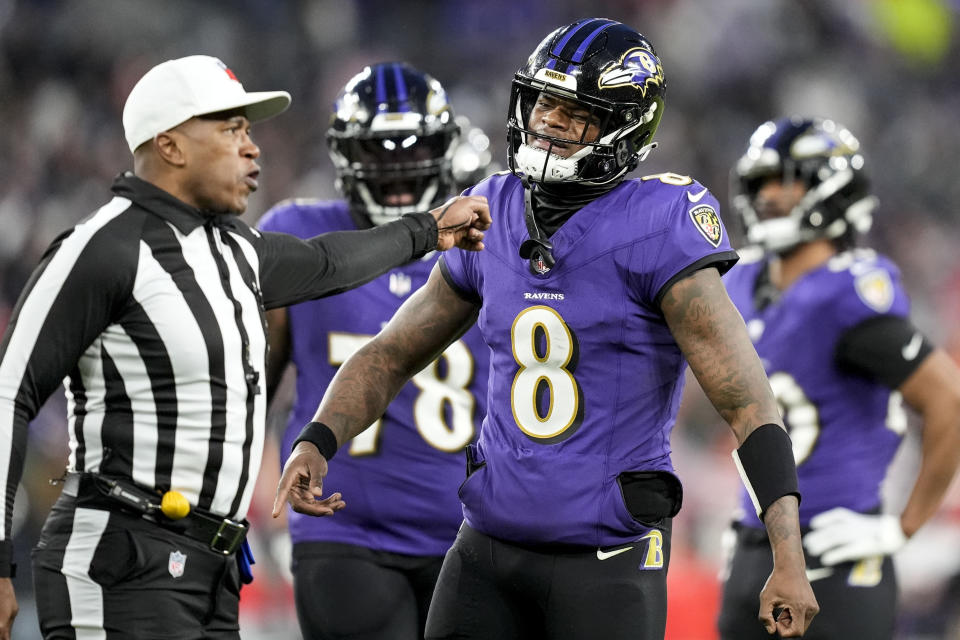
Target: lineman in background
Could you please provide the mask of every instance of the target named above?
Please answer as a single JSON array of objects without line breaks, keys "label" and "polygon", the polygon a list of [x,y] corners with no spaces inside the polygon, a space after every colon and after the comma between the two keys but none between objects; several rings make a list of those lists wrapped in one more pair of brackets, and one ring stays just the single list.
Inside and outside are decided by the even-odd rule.
[{"label": "lineman in background", "polygon": [[[305,638],[422,639],[427,610],[444,554],[453,541],[463,518],[456,491],[464,476],[464,447],[474,440],[485,412],[488,351],[477,329],[471,329],[401,389],[382,417],[354,439],[329,466],[348,507],[334,518],[317,518],[289,511],[295,598],[299,623]],[[385,63],[369,66],[349,81],[336,100],[327,139],[344,199],[332,201],[298,200],[281,203],[266,213],[258,227],[306,237],[333,230],[364,229],[396,220],[400,215],[443,203],[454,190],[454,167],[463,181],[482,178],[490,157],[488,138],[462,116],[456,118],[439,81],[405,63]],[[309,421],[326,388],[342,362],[381,329],[410,294],[424,284],[439,254],[433,253],[397,267],[361,287],[334,297],[268,312],[271,353],[268,370],[268,390],[272,395],[288,362],[296,369],[296,395],[280,451],[284,463],[303,424]]]}]

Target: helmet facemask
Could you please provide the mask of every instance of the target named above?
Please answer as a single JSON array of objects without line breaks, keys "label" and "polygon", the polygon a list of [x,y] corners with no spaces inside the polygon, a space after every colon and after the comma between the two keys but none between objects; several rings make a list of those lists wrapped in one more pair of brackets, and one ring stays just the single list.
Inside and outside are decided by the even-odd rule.
[{"label": "helmet facemask", "polygon": [[[451,161],[456,134],[450,131],[421,135],[415,130],[404,132],[392,130],[383,134],[372,134],[339,139],[332,137],[329,145],[331,157],[337,169],[339,188],[377,224],[388,222],[404,214],[425,211],[439,204],[448,196],[452,186]],[[410,201],[401,203],[401,198]]]},{"label": "helmet facemask", "polygon": [[[519,77],[514,80],[510,106],[509,131],[509,156],[511,169],[516,173],[523,173],[532,181],[538,183],[562,182],[598,186],[618,181],[644,158],[655,145],[646,143],[653,130],[646,130],[639,136],[635,132],[655,119],[659,121],[658,102],[653,102],[645,113],[640,114],[638,105],[626,108],[571,92],[544,82],[530,81]],[[545,98],[549,100],[569,101],[572,106],[584,114],[587,123],[577,140],[551,136],[535,131],[530,125],[531,114],[537,101]],[[583,147],[567,157],[555,151],[573,144]],[[547,145],[546,149],[533,142],[538,139]]]},{"label": "helmet facemask", "polygon": [[[638,32],[618,22],[602,18],[587,18],[555,30],[540,43],[514,77],[508,114],[508,151],[510,170],[545,189],[558,182],[607,189],[615,185],[644,158],[654,146],[652,140],[662,115],[665,86],[663,70],[650,42]],[[570,105],[590,126],[584,126],[578,141],[551,136],[538,118],[530,119],[536,104],[544,97],[548,100]],[[567,157],[557,151],[571,144],[583,147]]]}]

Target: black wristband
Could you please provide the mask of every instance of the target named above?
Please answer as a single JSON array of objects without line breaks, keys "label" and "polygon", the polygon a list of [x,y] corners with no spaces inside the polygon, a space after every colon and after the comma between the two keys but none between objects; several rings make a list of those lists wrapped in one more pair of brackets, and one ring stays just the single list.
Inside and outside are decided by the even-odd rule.
[{"label": "black wristband", "polygon": [[13,578],[16,574],[16,564],[12,562],[13,550],[12,542],[9,538],[5,540],[0,540],[0,578]]},{"label": "black wristband", "polygon": [[417,259],[429,252],[437,249],[439,234],[437,221],[430,212],[423,213],[405,214],[400,217],[401,222],[411,231],[413,240],[413,258]]},{"label": "black wristband", "polygon": [[778,499],[786,495],[795,495],[800,500],[796,467],[792,449],[792,441],[784,429],[777,424],[765,424],[754,430],[733,454],[734,460],[759,517],[763,521],[767,508]]},{"label": "black wristband", "polygon": [[298,443],[305,441],[314,444],[318,449],[321,455],[328,461],[333,458],[339,446],[336,436],[328,426],[319,422],[314,421],[307,424],[301,431],[297,438],[294,442],[292,448],[296,447]]}]

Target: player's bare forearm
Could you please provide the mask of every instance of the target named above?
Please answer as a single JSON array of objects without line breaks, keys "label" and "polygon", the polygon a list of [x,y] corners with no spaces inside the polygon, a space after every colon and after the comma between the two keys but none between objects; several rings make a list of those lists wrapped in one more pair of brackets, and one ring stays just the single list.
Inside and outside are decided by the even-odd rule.
[{"label": "player's bare forearm", "polygon": [[341,366],[326,392],[314,419],[331,427],[341,444],[359,433],[381,416],[397,393],[410,378],[438,357],[449,344],[461,336],[475,322],[477,307],[461,299],[447,284],[437,267],[433,268],[428,282],[405,302],[388,324],[377,336],[353,355]]},{"label": "player's bare forearm", "polygon": [[743,442],[753,429],[767,423],[782,424],[779,412],[763,368],[748,335],[742,318],[730,300],[716,268],[704,268],[674,284],[663,297],[661,309],[673,335],[704,392],[723,419],[731,426],[739,443]]},{"label": "player's bare forearm", "polygon": [[901,517],[901,526],[905,534],[910,537],[935,514],[960,465],[960,369],[943,349],[935,349],[899,388],[908,405],[922,415],[923,420],[922,441],[922,461],[910,497],[903,510]]},{"label": "player's bare forearm", "polygon": [[771,504],[765,512],[764,521],[773,555],[774,567],[760,594],[759,620],[769,634],[778,633],[781,638],[802,637],[819,611],[819,606],[805,572],[805,563],[798,521],[798,499],[793,495],[786,495]]},{"label": "player's bare forearm", "polygon": [[773,502],[765,511],[763,520],[774,555],[774,561],[786,554],[797,554],[793,561],[798,561],[800,566],[804,565],[804,560],[801,542],[801,535],[798,522],[798,499],[793,495],[786,495]]},{"label": "player's bare forearm", "polygon": [[[732,428],[740,445],[759,426],[772,423],[782,426],[782,421],[765,373],[740,316],[728,296],[716,269],[707,267],[674,284],[664,297],[661,308],[670,329],[704,391],[716,409]],[[785,637],[802,637],[819,608],[805,573],[805,565],[798,518],[798,501],[794,495],[784,495],[765,508],[764,519],[774,557],[774,569],[760,594],[759,620],[769,634],[776,632]]]}]

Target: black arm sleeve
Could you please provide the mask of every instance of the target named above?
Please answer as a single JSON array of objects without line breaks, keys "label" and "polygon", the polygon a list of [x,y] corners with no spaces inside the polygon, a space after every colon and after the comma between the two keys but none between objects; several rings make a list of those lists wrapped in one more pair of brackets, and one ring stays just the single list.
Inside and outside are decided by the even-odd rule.
[{"label": "black arm sleeve", "polygon": [[841,371],[877,381],[892,389],[898,388],[917,368],[932,351],[933,346],[907,317],[884,315],[868,319],[847,330],[841,337],[835,348],[835,363]]},{"label": "black arm sleeve", "polygon": [[395,267],[422,256],[436,247],[438,231],[434,217],[428,213],[405,215],[399,220],[366,230],[331,232],[305,240],[283,233],[263,232],[257,247],[260,263],[260,277],[265,309],[271,309],[339,293],[359,286]]}]

